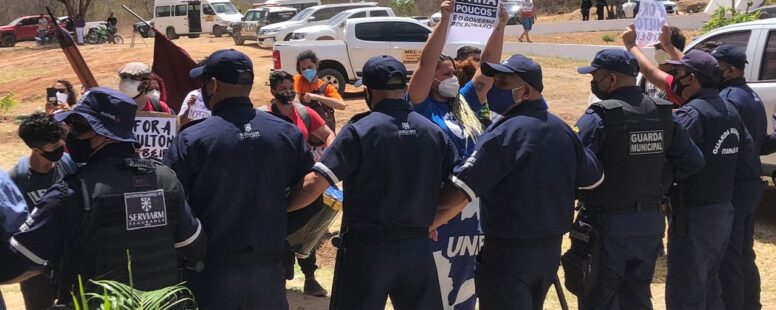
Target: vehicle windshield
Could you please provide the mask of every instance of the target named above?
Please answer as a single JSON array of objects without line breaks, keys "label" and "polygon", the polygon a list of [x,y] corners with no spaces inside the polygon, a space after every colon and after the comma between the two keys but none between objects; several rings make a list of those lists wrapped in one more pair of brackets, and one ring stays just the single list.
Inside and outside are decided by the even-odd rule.
[{"label": "vehicle windshield", "polygon": [[332,17],[327,24],[327,25],[331,26],[335,26],[337,25],[347,17],[350,13],[346,11],[342,11],[344,12],[341,12]]},{"label": "vehicle windshield", "polygon": [[314,7],[310,7],[303,10],[298,13],[292,18],[291,17],[290,21],[301,21],[305,19],[314,12]]},{"label": "vehicle windshield", "polygon": [[13,26],[19,23],[24,18],[20,17],[16,19],[15,19],[8,24],[9,26]]},{"label": "vehicle windshield", "polygon": [[236,14],[240,12],[231,4],[232,3],[226,2],[224,3],[210,3],[213,8],[217,13],[226,14]]}]

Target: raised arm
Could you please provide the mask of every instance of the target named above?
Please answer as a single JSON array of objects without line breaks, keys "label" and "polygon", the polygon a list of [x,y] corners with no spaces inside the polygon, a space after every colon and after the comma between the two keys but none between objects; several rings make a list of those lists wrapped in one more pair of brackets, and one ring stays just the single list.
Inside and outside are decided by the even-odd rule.
[{"label": "raised arm", "polygon": [[642,75],[651,83],[661,90],[666,91],[664,82],[668,74],[660,70],[643,52],[636,44],[636,34],[635,27],[632,23],[622,34],[622,40],[627,51],[631,53],[638,62]]},{"label": "raised arm", "polygon": [[440,11],[442,16],[440,21],[430,35],[428,40],[422,51],[421,56],[415,71],[410,80],[408,88],[409,99],[414,104],[420,104],[428,98],[432,85],[439,56],[442,52],[444,47],[450,24],[450,17],[452,13],[454,2],[450,0],[445,0],[441,5]]},{"label": "raised arm", "polygon": [[672,59],[677,60],[683,57],[684,53],[678,49],[672,44],[671,39],[672,34],[671,27],[667,25],[664,25],[661,30],[660,41],[661,46],[666,52],[670,57]]},{"label": "raised arm", "polygon": [[[481,61],[484,62],[496,63],[500,62],[503,49],[503,43],[505,27],[509,18],[505,8],[502,3],[499,9],[499,17],[498,24],[492,33],[481,55]],[[485,76],[478,68],[473,78],[473,84],[480,102],[485,102],[487,99],[487,94],[492,87],[494,78]]]}]

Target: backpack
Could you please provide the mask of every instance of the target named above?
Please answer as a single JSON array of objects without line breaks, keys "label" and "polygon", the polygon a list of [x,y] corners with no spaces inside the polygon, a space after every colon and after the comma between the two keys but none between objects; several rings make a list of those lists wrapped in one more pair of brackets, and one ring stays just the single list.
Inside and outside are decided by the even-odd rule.
[{"label": "backpack", "polygon": [[[334,132],[336,127],[336,122],[335,118],[334,109],[323,104],[318,101],[312,101],[310,107],[320,115],[323,119],[328,127]],[[323,95],[326,89],[331,83],[327,81],[314,93],[319,95]]]}]

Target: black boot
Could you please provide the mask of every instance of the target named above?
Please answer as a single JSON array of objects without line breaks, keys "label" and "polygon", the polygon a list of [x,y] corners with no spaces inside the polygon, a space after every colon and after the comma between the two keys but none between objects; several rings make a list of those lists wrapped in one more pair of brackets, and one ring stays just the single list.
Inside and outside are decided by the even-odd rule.
[{"label": "black boot", "polygon": [[313,277],[305,279],[304,288],[304,294],[319,297],[326,297],[328,291],[320,285],[318,281]]}]

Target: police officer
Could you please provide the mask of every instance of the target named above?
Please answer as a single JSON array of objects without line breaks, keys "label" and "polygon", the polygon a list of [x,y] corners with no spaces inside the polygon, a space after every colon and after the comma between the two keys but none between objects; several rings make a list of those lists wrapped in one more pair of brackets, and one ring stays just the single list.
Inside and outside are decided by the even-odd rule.
[{"label": "police officer", "polygon": [[592,74],[591,91],[602,101],[592,105],[576,124],[583,144],[591,149],[603,163],[607,175],[600,187],[580,192],[580,212],[576,225],[589,224],[601,234],[600,269],[593,291],[578,296],[579,309],[652,309],[650,286],[661,247],[665,224],[660,207],[663,194],[663,169],[667,162],[666,178],[684,179],[700,170],[704,163],[702,153],[692,141],[688,133],[672,118],[672,103],[644,95],[635,80],[639,69],[636,59],[625,50],[606,49],[597,53],[590,66],[579,68],[579,74]]},{"label": "police officer", "polygon": [[254,81],[254,72],[251,60],[243,53],[233,50],[220,50],[213,53],[204,65],[193,69],[189,76],[203,80],[202,99],[214,116],[193,122],[175,138],[164,160],[177,174],[188,194],[188,201],[204,225],[209,248],[204,271],[200,273],[188,272],[184,278],[196,297],[201,309],[287,309],[284,270],[280,259],[287,228],[287,211],[286,188],[301,181],[314,162],[303,137],[294,124],[266,112],[256,110],[248,97]]},{"label": "police officer", "polygon": [[307,205],[317,198],[329,186],[343,181],[345,197],[341,233],[342,242],[339,247],[330,309],[383,309],[389,295],[396,309],[442,309],[438,278],[428,233],[438,202],[441,183],[450,175],[456,155],[453,145],[442,130],[421,115],[413,111],[410,105],[402,99],[406,90],[407,74],[404,64],[389,56],[377,56],[368,60],[363,67],[363,80],[367,104],[372,111],[357,115],[345,126],[310,174],[305,177],[304,186],[291,196],[291,209]]},{"label": "police officer", "polygon": [[66,145],[72,160],[85,165],[52,186],[35,208],[25,223],[10,240],[12,248],[31,263],[52,266],[56,272],[55,280],[59,303],[71,301],[70,289],[77,284],[77,274],[86,279],[109,279],[129,283],[127,264],[129,250],[134,287],[141,290],[153,290],[180,283],[177,253],[192,262],[200,261],[205,255],[205,241],[200,223],[192,214],[185,201],[183,188],[171,170],[158,161],[138,158],[134,146],[137,142],[133,130],[137,105],[126,95],[107,88],[92,88],[85,94],[81,103],[73,110],[56,114],[55,118],[70,125]]},{"label": "police officer", "polygon": [[547,105],[541,94],[543,87],[541,66],[522,55],[514,55],[502,63],[483,63],[481,69],[484,74],[495,78],[494,86],[511,91],[513,96],[511,107],[507,109],[503,118],[492,125],[477,141],[474,152],[451,176],[452,185],[446,185],[444,198],[432,228],[445,224],[448,220],[461,211],[466,202],[480,196],[485,244],[479,253],[475,273],[475,283],[481,309],[542,309],[546,294],[555,277],[559,265],[562,236],[569,231],[572,221],[576,187],[593,188],[604,180],[602,167],[592,152],[584,147],[573,130],[559,118],[549,112]]},{"label": "police officer", "polygon": [[679,66],[670,88],[687,102],[674,113],[681,126],[687,130],[694,142],[703,151],[705,166],[701,171],[678,183],[680,188],[674,201],[669,231],[668,254],[668,268],[666,284],[666,297],[667,309],[723,308],[720,292],[719,267],[727,248],[734,216],[731,203],[738,162],[753,152],[752,140],[735,108],[720,97],[717,88],[720,72],[717,60],[707,53],[694,49],[678,60],[671,60],[667,62]]},{"label": "police officer", "polygon": [[720,269],[720,278],[722,286],[722,298],[727,309],[760,309],[760,282],[759,271],[755,262],[755,253],[753,249],[753,239],[755,214],[764,194],[764,187],[761,177],[763,173],[759,155],[763,140],[767,133],[767,121],[765,108],[759,96],[748,86],[743,75],[747,61],[745,51],[732,45],[721,45],[710,53],[718,60],[723,80],[720,86],[720,96],[733,106],[740,115],[745,126],[752,137],[754,150],[736,171],[736,178],[732,201],[735,212],[730,241]]}]

